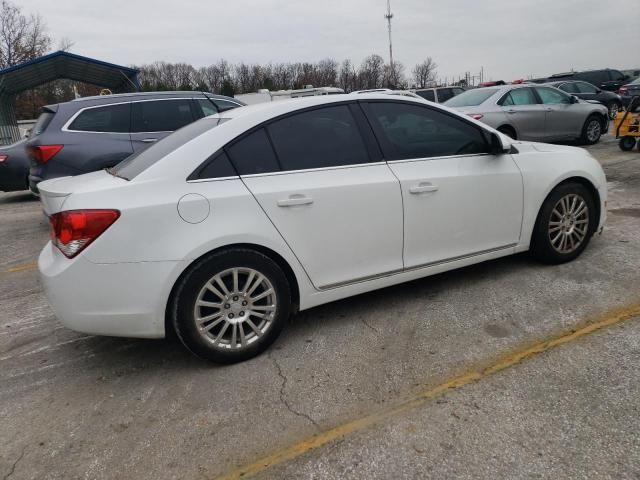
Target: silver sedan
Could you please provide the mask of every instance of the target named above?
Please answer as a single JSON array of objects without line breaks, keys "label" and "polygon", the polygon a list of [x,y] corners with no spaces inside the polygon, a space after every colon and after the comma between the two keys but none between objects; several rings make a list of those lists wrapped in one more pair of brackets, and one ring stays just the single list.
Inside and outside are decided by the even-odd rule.
[{"label": "silver sedan", "polygon": [[469,90],[447,101],[444,105],[453,108],[487,124],[514,139],[549,142],[554,141],[569,141],[578,140],[586,144],[598,143],[600,136],[608,130],[608,109],[602,105],[581,100],[553,87],[528,84],[481,88]]}]

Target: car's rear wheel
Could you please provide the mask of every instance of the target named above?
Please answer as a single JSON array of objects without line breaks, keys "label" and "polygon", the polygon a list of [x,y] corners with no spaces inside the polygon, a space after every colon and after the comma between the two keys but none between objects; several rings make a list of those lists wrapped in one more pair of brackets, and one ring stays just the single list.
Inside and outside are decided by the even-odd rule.
[{"label": "car's rear wheel", "polygon": [[542,206],[535,224],[531,245],[531,254],[537,259],[545,263],[556,264],[567,262],[576,258],[584,251],[597,227],[597,220],[595,200],[592,194],[584,185],[577,183],[568,183],[559,186],[549,194]]},{"label": "car's rear wheel", "polygon": [[220,363],[231,363],[243,361],[258,355],[274,342],[288,319],[291,309],[291,294],[287,278],[279,266],[268,257],[256,251],[244,249],[234,249],[215,253],[200,260],[181,280],[176,289],[173,305],[172,320],[177,335],[185,346],[196,355]]},{"label": "car's rear wheel", "polygon": [[[634,137],[630,136],[625,136],[620,139],[619,144],[620,149],[624,151],[631,151],[634,147],[636,143],[636,139]],[[640,147],[640,142],[639,145]]]},{"label": "car's rear wheel", "polygon": [[583,127],[581,139],[581,143],[591,145],[596,143],[599,141],[602,134],[603,125],[602,124],[602,120],[595,115],[590,115],[592,116],[588,117]]},{"label": "car's rear wheel", "polygon": [[497,130],[515,140],[517,139],[517,135],[515,131],[512,127],[508,126],[505,125],[498,128]]}]

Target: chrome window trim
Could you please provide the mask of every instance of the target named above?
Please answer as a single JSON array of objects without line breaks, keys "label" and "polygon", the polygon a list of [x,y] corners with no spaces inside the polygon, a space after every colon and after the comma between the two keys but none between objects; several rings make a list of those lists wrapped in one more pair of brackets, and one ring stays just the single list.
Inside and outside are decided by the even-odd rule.
[{"label": "chrome window trim", "polygon": [[382,165],[386,165],[387,162],[383,161],[377,162],[370,162],[348,165],[335,166],[314,168],[309,169],[287,170],[283,171],[259,173],[246,175],[240,175],[241,178],[250,178],[283,175],[302,173],[313,172],[317,172],[333,170],[341,170],[353,168],[360,168],[372,166]]},{"label": "chrome window trim", "polygon": [[423,161],[427,161],[449,159],[465,158],[472,157],[495,156],[489,152],[484,153],[467,154],[427,157],[413,158],[390,160],[386,160],[386,163],[390,164],[405,163],[410,163]]},{"label": "chrome window trim", "polygon": [[171,98],[149,99],[139,100],[110,103],[85,107],[79,110],[65,123],[61,129],[61,131],[71,133],[81,133],[104,134],[113,134],[120,135],[141,134],[164,133],[171,133],[174,131],[163,131],[141,132],[102,132],[98,131],[76,130],[69,129],[69,127],[78,116],[87,110],[127,104],[142,103],[146,102],[159,101],[192,100],[203,99],[200,97],[169,97]]},{"label": "chrome window trim", "polygon": [[187,180],[187,183],[205,183],[219,181],[235,180],[234,179],[240,180],[240,176],[236,175],[234,176],[220,177],[216,177],[203,179]]}]

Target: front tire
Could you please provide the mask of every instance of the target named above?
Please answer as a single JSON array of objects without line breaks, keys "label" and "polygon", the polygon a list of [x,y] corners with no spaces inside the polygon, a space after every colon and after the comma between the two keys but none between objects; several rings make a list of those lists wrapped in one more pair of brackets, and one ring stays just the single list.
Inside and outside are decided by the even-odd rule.
[{"label": "front tire", "polygon": [[211,254],[196,263],[178,283],[173,303],[172,322],[178,338],[194,355],[219,363],[236,363],[255,357],[268,348],[280,334],[291,313],[291,298],[290,287],[282,269],[270,258],[256,251],[245,249],[232,249]]},{"label": "front tire", "polygon": [[585,186],[578,183],[568,183],[559,186],[551,192],[541,207],[533,232],[530,252],[532,256],[543,263],[552,264],[561,264],[575,259],[584,251],[597,227],[597,218],[595,200],[592,194]]},{"label": "front tire", "polygon": [[601,120],[597,115],[592,115],[588,117],[583,127],[581,139],[581,143],[591,145],[598,143],[602,134],[603,125]]}]

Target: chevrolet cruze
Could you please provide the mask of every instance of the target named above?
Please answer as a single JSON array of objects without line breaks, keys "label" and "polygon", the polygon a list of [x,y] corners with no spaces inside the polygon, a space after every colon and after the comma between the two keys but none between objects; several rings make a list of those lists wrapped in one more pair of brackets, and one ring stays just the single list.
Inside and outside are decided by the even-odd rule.
[{"label": "chevrolet cruze", "polygon": [[219,362],[236,362],[258,355],[274,341],[290,316],[297,311],[383,287],[526,250],[547,264],[576,259],[605,220],[606,180],[600,165],[587,151],[577,148],[515,141],[465,115],[418,99],[374,94],[307,98],[244,107],[203,118],[110,169],[79,176],[55,179],[40,184],[42,204],[51,224],[51,240],[40,254],[39,267],[46,292],[57,317],[69,328],[91,334],[161,339],[172,329],[192,353]]}]

